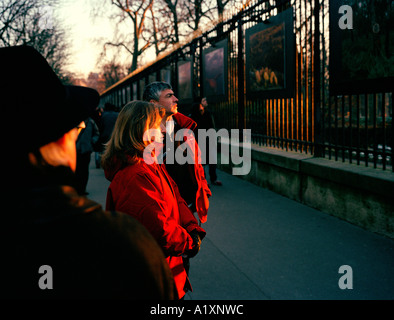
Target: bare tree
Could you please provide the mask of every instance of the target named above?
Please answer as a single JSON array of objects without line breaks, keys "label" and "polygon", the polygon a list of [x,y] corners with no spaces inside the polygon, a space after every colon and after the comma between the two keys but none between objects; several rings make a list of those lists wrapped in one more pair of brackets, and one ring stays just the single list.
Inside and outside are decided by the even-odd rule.
[{"label": "bare tree", "polygon": [[173,35],[172,22],[170,18],[166,13],[166,9],[164,5],[158,1],[155,1],[153,5],[150,9],[150,18],[143,33],[144,37],[144,41],[147,43],[152,43],[154,46],[156,57],[162,52],[166,50],[168,46],[175,42],[173,40]]},{"label": "bare tree", "polygon": [[211,22],[216,20],[215,15],[214,9],[213,0],[186,0],[185,3],[185,11],[186,21],[187,27],[194,31],[201,30],[201,24],[205,25],[204,21],[205,22]]},{"label": "bare tree", "polygon": [[107,88],[122,79],[126,76],[126,71],[125,67],[113,60],[113,61],[107,63],[103,65],[102,70],[103,75],[105,79],[105,87]]},{"label": "bare tree", "polygon": [[180,41],[179,28],[179,20],[177,8],[178,7],[178,1],[180,0],[160,0],[163,1],[165,3],[171,14],[172,18],[172,25],[174,32],[174,38],[172,42],[173,43],[177,43]]},{"label": "bare tree", "polygon": [[148,13],[153,4],[153,0],[142,0],[138,1],[120,0],[111,0],[111,3],[117,7],[121,11],[117,15],[119,22],[124,22],[126,19],[132,22],[132,32],[130,33],[132,37],[132,41],[111,41],[105,43],[103,47],[109,46],[122,47],[132,55],[132,62],[130,67],[129,72],[131,72],[137,69],[138,61],[138,57],[153,43],[147,42],[143,43],[140,47],[140,41],[142,38],[142,34],[144,30],[145,22]]},{"label": "bare tree", "polygon": [[66,40],[65,31],[50,13],[54,5],[56,5],[56,1],[42,0],[2,0],[0,3],[0,46],[30,45],[40,52],[46,58],[48,62],[63,82],[67,83],[71,82],[72,75],[65,71],[65,66],[67,65],[69,57],[69,45]]}]

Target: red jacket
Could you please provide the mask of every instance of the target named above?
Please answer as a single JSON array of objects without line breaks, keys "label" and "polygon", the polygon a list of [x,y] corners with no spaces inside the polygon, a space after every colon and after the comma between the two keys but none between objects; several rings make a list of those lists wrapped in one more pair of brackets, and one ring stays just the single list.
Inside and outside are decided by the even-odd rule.
[{"label": "red jacket", "polygon": [[201,239],[206,235],[205,230],[198,226],[198,222],[179,193],[177,185],[167,173],[164,165],[155,164],[149,165],[142,160],[138,163],[121,168],[118,164],[113,171],[105,171],[106,178],[111,181],[107,194],[106,209],[119,211],[131,215],[141,222],[150,232],[157,241],[165,255],[173,274],[179,298],[183,297],[185,293],[184,289],[185,285],[190,286],[181,255],[192,248],[193,241],[189,234],[194,228],[199,232]]},{"label": "red jacket", "polygon": [[[196,140],[194,144],[195,151],[194,158],[196,164],[177,165],[177,164],[170,166],[166,165],[167,170],[179,187],[182,195],[185,199],[192,198],[201,223],[205,223],[207,220],[207,214],[209,207],[209,202],[208,198],[211,196],[211,192],[209,188],[206,180],[203,166],[201,164],[201,152]],[[188,129],[194,132],[197,128],[196,122],[190,118],[178,112],[172,117],[175,122],[175,134],[180,128]],[[184,137],[184,142],[188,143],[195,137]],[[175,148],[179,148],[180,142],[176,142]],[[188,195],[188,192],[192,192],[194,195]]]}]

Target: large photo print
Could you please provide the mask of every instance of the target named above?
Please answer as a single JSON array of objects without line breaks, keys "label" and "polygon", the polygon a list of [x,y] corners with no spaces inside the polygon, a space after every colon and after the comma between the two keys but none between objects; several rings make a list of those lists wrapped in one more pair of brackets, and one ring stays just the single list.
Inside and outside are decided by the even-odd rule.
[{"label": "large photo print", "polygon": [[178,95],[180,98],[181,96],[183,101],[193,100],[192,89],[192,62],[187,60],[186,61],[182,61],[178,63]]},{"label": "large photo print", "polygon": [[203,51],[203,79],[204,77],[203,88],[204,95],[211,101],[224,100],[227,95],[227,49],[228,43],[227,39],[226,39],[211,45],[213,46]]},{"label": "large photo print", "polygon": [[294,87],[294,37],[292,29],[293,17],[293,10],[289,9],[269,19],[252,27],[246,31],[246,82],[248,95],[257,95],[267,97],[289,97],[293,95]]},{"label": "large photo print", "polygon": [[330,8],[331,25],[330,32],[330,87],[332,94],[368,93],[387,91],[391,91],[394,79],[394,5],[392,0],[371,1],[363,0],[332,0]]}]

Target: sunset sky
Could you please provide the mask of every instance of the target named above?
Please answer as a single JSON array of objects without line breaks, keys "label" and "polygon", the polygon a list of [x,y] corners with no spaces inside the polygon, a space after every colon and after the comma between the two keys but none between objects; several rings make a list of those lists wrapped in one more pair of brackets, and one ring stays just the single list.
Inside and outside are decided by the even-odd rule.
[{"label": "sunset sky", "polygon": [[[69,70],[86,77],[91,71],[95,71],[97,60],[103,45],[96,42],[105,39],[111,39],[113,34],[113,28],[108,18],[93,18],[91,5],[92,1],[86,0],[60,0],[60,7],[56,14],[67,28],[69,28],[67,35],[72,46],[72,58],[70,62]],[[100,1],[96,1],[98,4]]]}]

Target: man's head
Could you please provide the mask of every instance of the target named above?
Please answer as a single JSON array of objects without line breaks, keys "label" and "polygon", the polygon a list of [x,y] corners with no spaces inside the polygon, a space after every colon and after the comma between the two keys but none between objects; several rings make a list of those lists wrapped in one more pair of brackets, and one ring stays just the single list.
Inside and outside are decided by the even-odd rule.
[{"label": "man's head", "polygon": [[177,104],[178,100],[175,95],[172,89],[171,85],[165,82],[153,82],[145,87],[143,94],[143,100],[156,104],[158,104],[164,108],[167,116],[170,116],[177,113]]},{"label": "man's head", "polygon": [[81,129],[85,128],[86,126],[84,122],[81,122],[78,126],[63,134],[64,135],[55,141],[51,142],[40,147],[38,152],[30,152],[28,155],[30,163],[34,165],[38,165],[42,166],[44,164],[55,167],[60,166],[65,166],[71,168],[72,172],[76,170],[76,164],[77,159],[76,152],[76,142]]},{"label": "man's head", "polygon": [[[17,161],[25,161],[28,156],[32,160],[31,154],[35,155],[41,159],[40,152],[44,150],[46,154],[51,154],[51,158],[47,163],[53,165],[65,165],[74,169],[74,148],[79,126],[81,122],[92,114],[98,105],[100,97],[96,90],[89,88],[63,85],[58,77],[41,54],[33,48],[28,46],[17,46],[0,48],[0,67],[1,71],[0,84],[0,95],[5,106],[3,118],[13,121],[18,124],[17,129],[17,134],[11,135],[5,133],[1,135],[7,137],[4,142],[5,148]],[[70,155],[70,161],[65,159],[64,152]],[[17,167],[21,163],[12,163]],[[48,159],[43,155],[44,161]]]},{"label": "man's head", "polygon": [[208,98],[204,97],[201,99],[201,103],[200,103],[204,108],[208,107],[208,104],[207,99]]},{"label": "man's head", "polygon": [[202,115],[203,115],[205,111],[205,107],[206,109],[208,105],[207,99],[206,97],[202,97],[198,96],[195,100],[195,108],[197,108],[199,113]]}]

